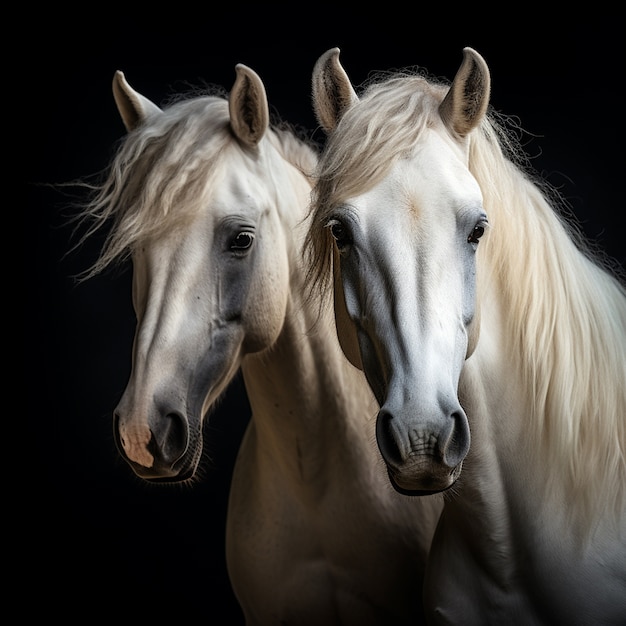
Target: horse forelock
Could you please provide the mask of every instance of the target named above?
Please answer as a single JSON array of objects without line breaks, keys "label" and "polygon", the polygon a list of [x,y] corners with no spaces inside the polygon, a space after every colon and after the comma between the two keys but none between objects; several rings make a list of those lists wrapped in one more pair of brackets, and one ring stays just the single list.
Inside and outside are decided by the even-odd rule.
[{"label": "horse forelock", "polygon": [[[481,264],[489,267],[484,273],[498,281],[497,292],[503,294],[508,348],[518,357],[532,409],[525,431],[532,445],[542,449],[542,458],[549,458],[553,477],[567,475],[572,496],[585,502],[583,508],[590,526],[610,505],[621,516],[626,496],[626,303],[626,291],[623,280],[614,272],[603,257],[583,240],[578,226],[560,194],[532,170],[516,134],[520,129],[506,128],[493,114],[471,136],[469,166],[483,193],[484,206],[492,228],[479,249],[479,297],[485,285],[480,286]],[[564,488],[555,479],[553,486],[555,492]]]},{"label": "horse forelock", "polygon": [[[204,205],[207,192],[223,167],[227,167],[234,156],[245,151],[230,130],[227,100],[222,96],[210,95],[178,100],[149,121],[124,137],[101,184],[93,188],[92,196],[81,212],[80,219],[94,221],[82,239],[90,236],[105,224],[112,223],[100,255],[92,267],[82,277],[86,279],[100,272],[110,265],[128,258],[134,248],[143,242],[160,236],[188,223]],[[278,120],[268,133],[269,142],[282,158],[310,179],[317,160],[315,149],[296,128]]]},{"label": "horse forelock", "polygon": [[203,96],[178,101],[162,110],[162,114],[153,116],[148,121],[123,137],[102,181],[92,188],[92,192],[81,212],[79,220],[92,222],[82,239],[86,239],[105,226],[110,224],[105,243],[97,260],[83,275],[83,280],[92,277],[110,265],[127,259],[134,248],[152,237],[157,237],[190,218],[197,211],[212,163],[231,138],[228,128],[228,106],[225,98],[217,96]]}]

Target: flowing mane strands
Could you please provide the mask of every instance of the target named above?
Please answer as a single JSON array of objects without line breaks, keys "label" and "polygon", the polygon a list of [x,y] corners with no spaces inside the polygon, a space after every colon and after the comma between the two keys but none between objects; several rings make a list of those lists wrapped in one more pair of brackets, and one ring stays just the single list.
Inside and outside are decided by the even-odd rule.
[{"label": "flowing mane strands", "polygon": [[[527,432],[529,449],[544,447],[550,458],[567,472],[573,493],[584,500],[588,526],[593,526],[593,518],[602,515],[607,491],[615,495],[614,512],[621,513],[626,495],[626,388],[620,381],[626,380],[626,319],[623,314],[624,284],[605,260],[583,241],[558,192],[533,172],[522,147],[506,117],[491,112],[471,135],[469,168],[480,186],[491,228],[479,250],[479,279],[496,278],[511,305],[506,314],[511,352],[517,354],[528,383],[534,390],[534,405]],[[359,97],[359,106],[348,109],[335,129],[333,142],[324,150],[318,166],[318,181],[313,194],[313,218],[320,226],[326,223],[333,210],[348,198],[371,189],[384,177],[393,163],[410,153],[427,127],[440,123],[438,108],[448,88],[434,79],[402,72],[368,86]],[[331,277],[333,239],[325,228],[313,229],[307,242],[310,257],[309,280],[323,294]]]},{"label": "flowing mane strands", "polygon": [[533,393],[533,412],[529,417],[527,434],[529,450],[546,446],[548,459],[562,467],[570,478],[571,488],[584,502],[589,526],[593,526],[593,519],[602,515],[607,493],[614,494],[613,509],[618,514],[623,510],[626,488],[626,387],[619,382],[626,380],[626,320],[623,304],[626,293],[622,277],[614,274],[606,261],[582,239],[576,223],[568,217],[567,209],[557,191],[513,159],[524,156],[516,139],[490,116],[471,137],[469,168],[481,187],[485,207],[492,229],[478,252],[480,265],[499,285],[509,306],[505,312],[510,352],[519,355],[520,366]]},{"label": "flowing mane strands", "polygon": [[[91,188],[91,198],[77,217],[77,221],[93,221],[80,241],[85,240],[111,220],[113,224],[99,258],[81,277],[84,281],[101,272],[109,265],[127,259],[133,248],[145,239],[156,238],[177,226],[184,225],[202,206],[205,191],[212,188],[213,182],[226,165],[221,153],[237,142],[231,131],[226,95],[195,96],[179,99],[163,110],[151,124],[140,126],[126,135],[110,167],[107,178],[99,185],[79,184]],[[310,178],[318,161],[312,141],[302,135],[297,128],[275,116],[267,135],[273,147],[294,167]]]}]

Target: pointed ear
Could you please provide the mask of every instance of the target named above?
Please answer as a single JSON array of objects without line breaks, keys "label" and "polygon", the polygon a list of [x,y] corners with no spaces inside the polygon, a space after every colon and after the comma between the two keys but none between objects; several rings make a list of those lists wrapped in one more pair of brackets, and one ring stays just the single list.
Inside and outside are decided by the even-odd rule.
[{"label": "pointed ear", "polygon": [[153,114],[162,112],[160,108],[147,98],[137,92],[128,84],[122,71],[117,70],[113,79],[113,93],[115,101],[123,122],[127,131],[130,132],[145,121],[147,117]]},{"label": "pointed ear", "polygon": [[467,47],[463,49],[463,61],[444,99],[439,107],[439,114],[449,130],[461,137],[465,137],[468,133],[479,125],[488,108],[490,93],[490,74],[486,63],[480,54],[471,48]]},{"label": "pointed ear", "polygon": [[229,97],[229,108],[231,128],[238,139],[246,146],[255,147],[261,139],[269,126],[269,110],[265,88],[259,76],[250,68],[242,64],[236,64],[236,79]]},{"label": "pointed ear", "polygon": [[319,123],[326,133],[332,132],[345,111],[358,101],[358,97],[345,71],[338,60],[340,51],[337,47],[329,50],[322,55],[315,64],[312,77],[312,96],[314,112]]}]

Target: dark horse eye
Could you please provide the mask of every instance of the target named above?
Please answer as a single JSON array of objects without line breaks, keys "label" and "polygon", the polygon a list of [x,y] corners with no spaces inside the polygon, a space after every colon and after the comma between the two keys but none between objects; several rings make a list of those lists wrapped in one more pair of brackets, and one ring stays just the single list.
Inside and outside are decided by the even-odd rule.
[{"label": "dark horse eye", "polygon": [[335,240],[339,249],[341,250],[351,243],[351,241],[348,230],[342,222],[336,219],[333,219],[328,222],[327,226],[329,229],[331,234]]},{"label": "dark horse eye", "polygon": [[473,229],[468,238],[468,242],[472,244],[478,244],[479,240],[483,235],[485,231],[485,227],[481,224],[477,224]]},{"label": "dark horse eye", "polygon": [[246,250],[252,245],[254,238],[253,234],[246,231],[242,231],[233,238],[230,243],[230,249],[234,251],[241,251]]}]

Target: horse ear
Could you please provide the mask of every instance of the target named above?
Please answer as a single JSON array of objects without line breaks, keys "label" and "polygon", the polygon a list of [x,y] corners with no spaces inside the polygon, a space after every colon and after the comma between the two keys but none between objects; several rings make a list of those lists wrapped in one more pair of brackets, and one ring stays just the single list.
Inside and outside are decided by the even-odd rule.
[{"label": "horse ear", "polygon": [[147,98],[137,92],[128,84],[122,71],[117,70],[113,79],[113,94],[119,112],[126,129],[129,133],[144,122],[149,115],[162,112],[160,108]]},{"label": "horse ear", "polygon": [[445,97],[439,107],[439,114],[447,127],[459,136],[464,137],[480,123],[487,110],[490,94],[490,75],[488,67],[482,56],[471,48],[467,47],[463,51],[463,60]]},{"label": "horse ear", "polygon": [[335,47],[324,53],[317,61],[314,67],[312,79],[313,103],[314,112],[319,123],[326,133],[332,132],[345,111],[358,101],[358,97],[345,71],[339,61],[339,48]]},{"label": "horse ear", "polygon": [[237,138],[244,144],[250,147],[255,147],[261,139],[269,126],[269,110],[265,88],[259,76],[250,68],[242,64],[236,64],[236,79],[229,97],[230,125]]}]

